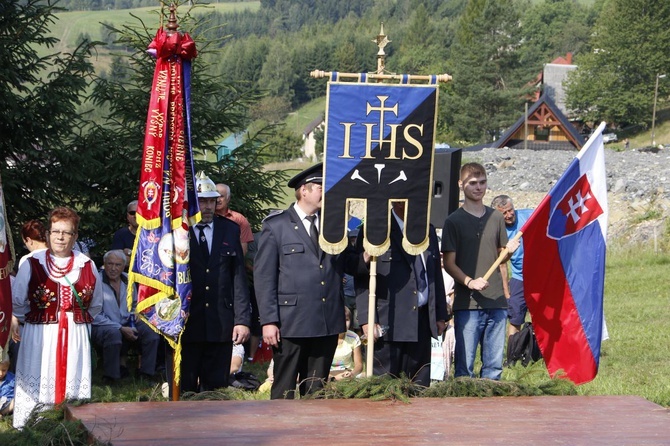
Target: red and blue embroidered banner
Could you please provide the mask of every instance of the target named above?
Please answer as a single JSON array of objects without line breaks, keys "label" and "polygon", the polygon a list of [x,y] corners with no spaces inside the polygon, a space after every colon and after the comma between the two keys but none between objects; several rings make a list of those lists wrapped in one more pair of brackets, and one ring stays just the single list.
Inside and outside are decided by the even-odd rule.
[{"label": "red and blue embroidered banner", "polygon": [[409,253],[415,255],[425,250],[428,244],[428,235],[438,93],[437,85],[379,84],[353,83],[330,81],[328,87],[324,160],[324,196],[322,206],[322,226],[320,243],[323,250],[335,255],[347,247],[348,204],[358,200],[364,203],[364,248],[370,255],[381,255],[389,248],[391,201],[405,201],[403,248]]},{"label": "red and blue embroidered banner", "polygon": [[149,52],[157,58],[147,120],[137,212],[139,226],[131,260],[128,289],[129,305],[136,287],[138,317],[163,336],[175,350],[175,380],[179,380],[180,338],[188,315],[192,289],[189,266],[190,248],[188,227],[200,219],[197,197],[195,192],[190,123],[190,85],[191,61],[197,54],[194,42],[188,34],[168,33],[161,29],[149,46]]},{"label": "red and blue embroidered banner", "polygon": [[606,123],[602,123],[523,227],[524,253],[523,268],[525,297],[532,319],[538,343],[551,376],[562,370],[577,385],[594,380],[598,370],[602,334],[604,285],[608,210],[606,179],[602,133]]},{"label": "red and blue embroidered banner", "polygon": [[8,227],[4,197],[1,180],[0,181],[0,361],[6,357],[8,343],[9,339],[12,316],[12,301],[10,275],[14,262],[14,254],[11,233]]}]

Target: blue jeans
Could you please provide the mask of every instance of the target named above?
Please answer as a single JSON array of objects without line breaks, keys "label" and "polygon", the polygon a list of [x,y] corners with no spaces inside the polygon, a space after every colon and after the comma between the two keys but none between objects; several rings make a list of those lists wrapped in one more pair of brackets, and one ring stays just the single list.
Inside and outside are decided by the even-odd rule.
[{"label": "blue jeans", "polygon": [[477,348],[481,345],[481,357],[482,365],[480,377],[496,380],[501,379],[503,359],[507,313],[507,309],[491,309],[489,310],[459,310],[454,312],[455,344],[455,377],[474,377],[474,366]]}]

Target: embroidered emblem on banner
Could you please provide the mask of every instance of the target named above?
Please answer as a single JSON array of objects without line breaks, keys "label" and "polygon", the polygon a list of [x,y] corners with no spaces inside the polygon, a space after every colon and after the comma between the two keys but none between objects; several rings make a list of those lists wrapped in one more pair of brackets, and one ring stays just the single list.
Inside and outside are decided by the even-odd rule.
[{"label": "embroidered emblem on banner", "polygon": [[159,186],[154,180],[150,180],[142,183],[142,194],[145,202],[147,206],[147,208],[151,209],[153,205],[156,201],[158,196]]},{"label": "embroidered emblem on banner", "polygon": [[405,201],[404,232],[403,247],[409,254],[418,254],[427,248],[428,238],[434,143],[438,91],[436,85],[409,85],[329,83],[326,122],[323,215],[321,245],[324,251],[335,254],[345,249],[347,244],[348,203],[357,200],[363,201],[365,211],[364,220],[365,250],[373,255],[381,255],[389,248],[391,202]]}]

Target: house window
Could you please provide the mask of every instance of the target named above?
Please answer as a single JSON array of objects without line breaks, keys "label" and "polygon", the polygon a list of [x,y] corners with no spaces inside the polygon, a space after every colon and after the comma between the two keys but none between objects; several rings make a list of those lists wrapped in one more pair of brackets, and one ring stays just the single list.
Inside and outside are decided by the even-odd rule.
[{"label": "house window", "polygon": [[537,125],[539,126],[536,126],[534,132],[534,136],[536,141],[549,141],[550,128],[541,126]]}]

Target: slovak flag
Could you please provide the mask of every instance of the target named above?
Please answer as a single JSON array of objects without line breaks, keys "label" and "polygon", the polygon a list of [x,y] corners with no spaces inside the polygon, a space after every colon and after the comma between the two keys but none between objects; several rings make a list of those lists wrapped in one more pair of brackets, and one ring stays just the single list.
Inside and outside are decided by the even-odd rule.
[{"label": "slovak flag", "polygon": [[534,330],[550,376],[562,370],[574,384],[583,384],[594,379],[598,371],[602,334],[604,285],[608,210],[604,150],[602,132],[605,126],[603,121],[523,227],[524,258],[523,263],[525,299],[532,318]]}]

